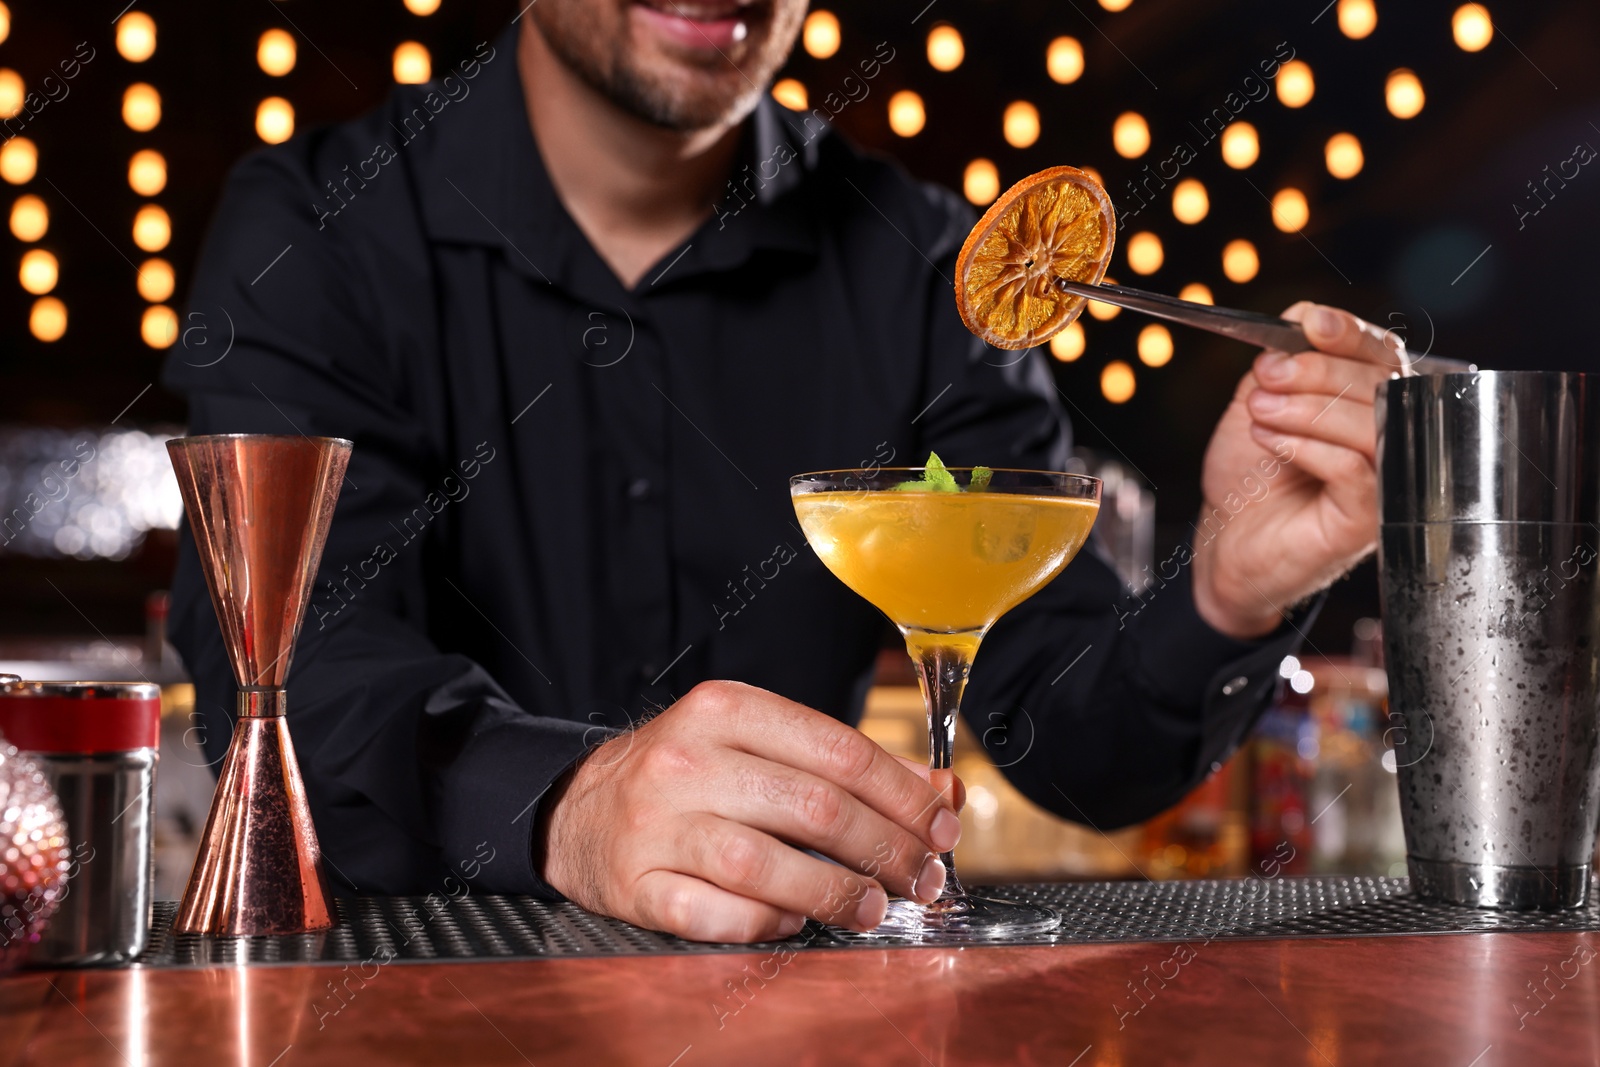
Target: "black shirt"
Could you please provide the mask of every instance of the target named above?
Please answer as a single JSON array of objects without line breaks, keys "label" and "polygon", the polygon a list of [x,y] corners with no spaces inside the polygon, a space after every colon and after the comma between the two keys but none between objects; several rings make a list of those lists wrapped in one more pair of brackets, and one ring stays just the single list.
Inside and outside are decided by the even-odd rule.
[{"label": "black shirt", "polygon": [[[351,437],[356,445],[290,676],[290,721],[320,839],[333,871],[366,892],[436,889],[442,868],[496,850],[475,884],[486,890],[547,893],[529,858],[538,797],[591,745],[710,678],[738,679],[856,722],[886,622],[823,568],[798,531],[785,480],[797,472],[869,465],[918,465],[934,449],[950,464],[1062,469],[1069,434],[1041,356],[988,349],[960,324],[951,291],[955,257],[974,217],[966,205],[765,99],[746,126],[741,166],[712,217],[629,290],[600,259],[557,199],[531,132],[509,32],[439,84],[400,88],[378,113],[253,154],[232,174],[197,274],[184,343],[172,349],[164,381],[190,398],[190,431],[299,433]],[[996,625],[974,666],[964,710],[980,735],[1007,746],[1010,779],[1043,807],[1106,828],[1146,817],[1175,801],[1239,740],[1268,696],[1293,635],[1243,645],[1212,631],[1193,610],[1186,571],[1134,601],[1102,559],[1087,551],[1057,580]],[[195,677],[208,750],[219,756],[231,731],[234,684],[188,534],[174,585],[173,638]]]}]

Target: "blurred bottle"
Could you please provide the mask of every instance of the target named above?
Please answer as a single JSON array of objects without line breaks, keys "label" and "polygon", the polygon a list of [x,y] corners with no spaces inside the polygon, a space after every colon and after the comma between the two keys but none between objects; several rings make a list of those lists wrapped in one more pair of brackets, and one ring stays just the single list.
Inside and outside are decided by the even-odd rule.
[{"label": "blurred bottle", "polygon": [[1243,749],[1171,809],[1144,824],[1141,845],[1146,873],[1153,878],[1177,878],[1232,877],[1244,874],[1249,855],[1247,823],[1249,771],[1249,758]]}]

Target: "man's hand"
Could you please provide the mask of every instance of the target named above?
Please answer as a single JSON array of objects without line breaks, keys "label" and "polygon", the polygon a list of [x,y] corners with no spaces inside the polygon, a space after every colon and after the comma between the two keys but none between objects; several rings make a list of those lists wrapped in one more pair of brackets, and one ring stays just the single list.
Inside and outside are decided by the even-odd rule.
[{"label": "man's hand", "polygon": [[1260,637],[1276,628],[1291,605],[1332,583],[1375,548],[1377,533],[1374,402],[1376,386],[1402,367],[1406,356],[1400,338],[1343,311],[1303,302],[1292,306],[1283,317],[1300,323],[1316,350],[1294,354],[1265,350],[1241,382],[1207,449],[1203,475],[1204,506],[1194,537],[1194,594],[1197,611],[1215,629],[1238,638]]},{"label": "man's hand", "polygon": [[[928,770],[891,756],[860,732],[828,716],[768,692],[734,682],[704,682],[658,717],[594,750],[545,802],[542,875],[549,884],[588,909],[691,939],[739,942],[785,937],[801,929],[805,917],[866,931],[882,922],[888,890],[925,903],[938,898],[946,876],[937,854],[952,849],[959,835],[960,784],[952,779],[943,792],[930,783]],[[807,848],[837,860],[842,866],[805,854]]]}]

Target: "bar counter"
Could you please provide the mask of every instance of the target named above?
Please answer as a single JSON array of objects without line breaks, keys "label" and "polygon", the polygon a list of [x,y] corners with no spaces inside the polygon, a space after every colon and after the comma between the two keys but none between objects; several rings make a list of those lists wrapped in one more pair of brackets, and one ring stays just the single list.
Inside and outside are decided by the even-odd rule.
[{"label": "bar counter", "polygon": [[224,1064],[254,1067],[418,1063],[490,1065],[911,1064],[1383,1064],[1477,1066],[1600,1062],[1600,983],[1594,975],[1595,934],[1551,932],[1212,942],[1175,961],[1173,943],[1097,944],[1032,947],[805,950],[780,961],[771,952],[376,965],[366,968],[295,965],[20,973],[0,980],[0,1064],[57,1067],[66,1064]]}]

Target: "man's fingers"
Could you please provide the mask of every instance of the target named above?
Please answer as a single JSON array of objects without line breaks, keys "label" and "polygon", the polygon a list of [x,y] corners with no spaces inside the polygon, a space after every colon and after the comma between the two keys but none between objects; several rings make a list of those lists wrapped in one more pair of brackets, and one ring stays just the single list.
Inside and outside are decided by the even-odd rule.
[{"label": "man's fingers", "polygon": [[1327,397],[1317,394],[1296,394],[1286,395],[1257,390],[1251,394],[1248,403],[1250,415],[1255,422],[1279,433],[1314,438],[1358,452],[1369,460],[1374,460],[1376,436],[1372,406],[1349,398]]},{"label": "man's fingers", "polygon": [[1282,317],[1300,323],[1310,343],[1322,352],[1357,359],[1380,366],[1390,371],[1403,371],[1406,360],[1404,345],[1398,334],[1381,328],[1340,309],[1300,301],[1285,311]]},{"label": "man's fingers", "polygon": [[799,931],[804,923],[804,916],[720,888],[698,878],[667,870],[651,870],[641,876],[635,886],[634,903],[637,914],[624,917],[648,928],[665,931],[690,940],[731,943],[744,943],[785,938]]},{"label": "man's fingers", "polygon": [[[729,787],[712,789],[714,811],[726,818],[827,855],[857,874],[881,881],[896,893],[927,903],[936,898],[942,886],[941,871],[929,866],[930,849],[920,838],[863,803],[843,787],[797,769],[742,753],[730,755],[736,762],[728,768]],[[935,805],[957,829],[956,817],[941,805]]]},{"label": "man's fingers", "polygon": [[912,772],[936,787],[944,799],[958,814],[964,810],[967,798],[964,782],[950,770],[936,771],[931,770],[925,761],[918,761],[899,756],[892,757]]},{"label": "man's fingers", "polygon": [[877,881],[838,865],[817,859],[761,831],[735,821],[711,815],[695,816],[693,834],[683,841],[689,869],[680,872],[696,876],[729,891],[766,902],[790,914],[803,913],[822,922],[864,931],[877,927],[887,908],[887,894]]},{"label": "man's fingers", "polygon": [[[1392,375],[1385,367],[1353,359],[1316,352],[1291,354],[1267,350],[1258,356],[1252,366],[1253,386],[1281,393],[1318,393],[1329,397],[1341,395],[1371,405],[1374,401],[1377,387]],[[1247,394],[1250,390],[1242,389],[1241,394]]]},{"label": "man's fingers", "polygon": [[1251,428],[1252,437],[1265,448],[1292,457],[1288,461],[1324,483],[1326,497],[1349,523],[1366,527],[1376,522],[1376,473],[1371,461],[1360,452],[1323,441],[1290,434],[1283,434],[1254,423]]}]

